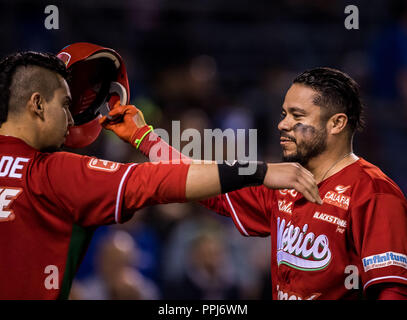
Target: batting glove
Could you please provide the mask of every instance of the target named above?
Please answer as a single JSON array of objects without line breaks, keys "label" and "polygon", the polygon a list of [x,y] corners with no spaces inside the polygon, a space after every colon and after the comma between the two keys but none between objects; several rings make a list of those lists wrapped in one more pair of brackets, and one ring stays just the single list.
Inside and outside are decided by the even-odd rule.
[{"label": "batting glove", "polygon": [[112,110],[108,114],[108,116],[104,116],[98,121],[105,129],[113,131],[114,133],[124,141],[129,143],[138,149],[142,141],[153,129],[153,127],[146,124],[144,117],[141,111],[133,105],[120,105],[119,100],[114,106]]}]

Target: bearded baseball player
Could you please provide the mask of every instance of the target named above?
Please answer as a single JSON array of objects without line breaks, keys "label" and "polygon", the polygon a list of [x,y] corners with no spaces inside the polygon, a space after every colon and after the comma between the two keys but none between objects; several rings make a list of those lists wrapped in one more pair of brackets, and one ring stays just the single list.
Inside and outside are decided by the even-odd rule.
[{"label": "bearded baseball player", "polygon": [[[318,68],[304,72],[295,78],[285,97],[278,126],[284,161],[294,161],[300,163],[313,174],[318,184],[319,193],[323,201],[322,205],[308,201],[294,189],[269,190],[261,185],[223,194],[200,203],[222,215],[231,217],[237,228],[245,236],[271,236],[272,259],[271,268],[273,291],[273,299],[296,300],[331,299],[407,299],[407,202],[400,188],[377,167],[353,153],[352,142],[356,130],[362,127],[362,106],[357,83],[343,72],[328,68]],[[133,120],[119,124],[111,124],[107,118],[102,118],[102,124],[126,141],[130,132],[145,130],[146,126],[137,126]],[[153,148],[166,150],[169,146],[151,131],[138,148],[153,161],[158,153],[149,151]],[[143,123],[144,119],[140,111],[133,106],[117,106],[110,114],[130,113]],[[175,149],[171,149],[172,159],[188,159]]]},{"label": "bearded baseball player", "polygon": [[[99,119],[102,112],[107,112],[107,105],[115,95],[118,103],[126,103],[128,99],[128,84],[123,62],[118,54],[110,49],[82,43],[65,49],[59,56],[33,52],[18,53],[5,57],[0,64],[0,299],[48,299],[67,298],[74,275],[84,254],[92,233],[98,226],[126,222],[137,209],[156,204],[199,200],[246,186],[264,184],[273,188],[294,187],[312,201],[321,201],[314,178],[307,170],[296,164],[269,165],[255,162],[256,170],[253,175],[243,177],[238,174],[240,165],[180,163],[176,164],[130,163],[118,163],[72,153],[58,151],[71,134],[70,146],[85,146],[96,138],[101,129]],[[76,93],[72,96],[67,81],[67,66],[72,67],[72,90]],[[138,133],[131,138],[141,142],[146,133]]]}]

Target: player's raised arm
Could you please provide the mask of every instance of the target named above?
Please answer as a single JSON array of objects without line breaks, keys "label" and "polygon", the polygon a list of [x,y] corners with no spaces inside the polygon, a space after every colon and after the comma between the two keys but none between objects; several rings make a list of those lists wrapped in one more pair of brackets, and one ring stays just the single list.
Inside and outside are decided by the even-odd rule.
[{"label": "player's raised arm", "polygon": [[[162,144],[169,150],[170,156],[169,160],[182,160],[181,163],[193,163],[188,174],[186,195],[188,200],[200,200],[222,193],[242,188],[249,185],[259,185],[263,184],[269,188],[276,189],[293,188],[303,194],[309,201],[313,202],[322,203],[318,191],[316,183],[311,173],[297,163],[289,163],[267,164],[267,168],[264,172],[263,181],[258,179],[255,184],[250,179],[254,177],[242,175],[239,180],[237,172],[238,164],[232,169],[237,171],[233,173],[234,178],[227,176],[224,181],[219,181],[217,174],[218,172],[215,164],[197,164],[187,157],[168,145],[157,136],[153,139],[146,140],[146,137],[152,133],[152,127],[147,125],[141,112],[134,106],[131,105],[121,106],[118,102],[109,114],[109,118],[104,116],[100,121],[104,128],[111,130],[117,134],[122,140],[131,144],[142,151],[145,155],[149,156],[149,150],[153,145]],[[226,181],[231,181],[234,179],[238,183],[238,187],[232,185],[228,186],[228,190],[217,188]],[[222,168],[227,165],[219,165],[218,169]],[[222,172],[219,173],[222,180]],[[158,160],[149,158],[152,161]],[[248,180],[250,183],[243,183]],[[154,140],[152,144],[150,140]]]}]

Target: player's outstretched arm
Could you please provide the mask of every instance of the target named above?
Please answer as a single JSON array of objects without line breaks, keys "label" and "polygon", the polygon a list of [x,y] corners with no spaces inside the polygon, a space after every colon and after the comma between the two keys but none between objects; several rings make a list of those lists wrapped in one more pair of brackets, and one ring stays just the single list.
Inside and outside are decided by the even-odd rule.
[{"label": "player's outstretched arm", "polygon": [[209,164],[205,163],[178,164],[172,163],[145,163],[135,166],[126,183],[124,201],[126,210],[136,210],[149,205],[179,202],[203,200],[220,194],[237,190],[245,187],[263,184],[271,189],[275,183],[273,175],[279,175],[280,179],[284,179],[287,186],[299,183],[306,197],[312,202],[316,202],[320,200],[314,181],[308,177],[308,173],[300,166],[293,165],[282,174],[279,167],[259,162],[251,163],[257,169],[250,175],[240,175],[240,169],[248,167],[249,163],[242,164],[237,162],[232,165],[225,163],[217,164],[213,162]]},{"label": "player's outstretched arm", "polygon": [[[310,201],[318,203],[322,203],[319,194],[317,186],[311,173],[297,163],[268,164],[267,169],[263,177],[264,181],[257,183],[253,183],[248,176],[241,178],[239,188],[235,187],[221,190],[217,188],[219,181],[215,173],[217,173],[215,164],[199,164],[193,163],[188,173],[186,196],[188,200],[198,200],[205,199],[218,194],[239,189],[249,185],[259,185],[263,184],[267,187],[273,189],[280,189],[289,188],[295,189],[301,193]],[[129,105],[123,106],[116,104],[113,110],[110,111],[109,118],[103,117],[100,122],[105,128],[114,132],[124,141],[129,143],[138,148],[143,140],[150,133],[151,129],[146,123],[142,114],[135,106]],[[193,161],[180,153],[176,149],[169,147],[171,151],[171,158],[168,160],[182,159],[184,163]],[[249,179],[249,184],[244,184],[245,179]],[[156,142],[165,144],[165,142],[161,140]],[[232,181],[231,175],[226,178]],[[144,148],[143,153],[149,153]],[[222,177],[222,172],[218,172]],[[149,159],[153,161],[156,159]]]},{"label": "player's outstretched arm", "polygon": [[239,170],[247,167],[249,163],[241,164],[237,162],[233,165],[225,164],[200,164],[192,163],[188,172],[186,183],[186,200],[202,200],[220,194],[240,189],[244,187],[264,184],[267,187],[273,189],[277,187],[288,188],[294,188],[299,191],[310,201],[316,203],[322,203],[319,194],[318,189],[311,173],[298,164],[293,163],[289,164],[266,164],[259,162],[252,164],[257,166],[256,171],[251,175],[243,175],[239,174]]}]

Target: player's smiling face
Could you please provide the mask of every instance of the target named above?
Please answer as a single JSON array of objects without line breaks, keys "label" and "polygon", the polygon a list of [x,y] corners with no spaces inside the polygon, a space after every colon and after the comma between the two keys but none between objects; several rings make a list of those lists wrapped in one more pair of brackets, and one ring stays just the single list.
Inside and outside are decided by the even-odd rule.
[{"label": "player's smiling face", "polygon": [[282,147],[284,161],[294,162],[298,162],[303,165],[306,165],[310,159],[320,154],[326,149],[327,139],[327,133],[325,125],[321,119],[321,108],[313,103],[314,99],[317,92],[306,86],[299,84],[293,84],[287,92],[285,98],[282,108],[281,120],[278,126],[280,133],[280,143]]}]

